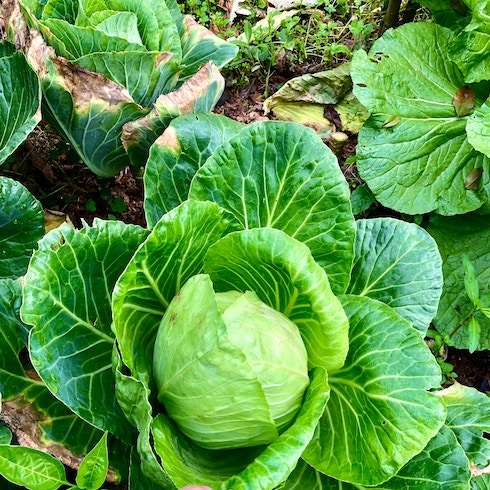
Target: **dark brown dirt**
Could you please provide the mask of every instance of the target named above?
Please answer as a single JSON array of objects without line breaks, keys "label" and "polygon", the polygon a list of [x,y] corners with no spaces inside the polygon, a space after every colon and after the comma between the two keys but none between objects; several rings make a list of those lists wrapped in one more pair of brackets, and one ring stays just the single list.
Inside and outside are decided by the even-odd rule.
[{"label": "dark brown dirt", "polygon": [[45,123],[41,123],[29,136],[24,144],[16,152],[5,167],[0,170],[0,174],[10,177],[23,183],[35,197],[39,199],[45,209],[64,214],[75,227],[80,227],[84,221],[91,225],[94,218],[115,219],[144,226],[145,222],[143,207],[143,194],[142,177],[133,175],[131,168],[126,168],[113,178],[103,179],[96,176],[80,161],[77,154]]},{"label": "dark brown dirt", "polygon": [[490,351],[482,351],[471,354],[466,350],[460,350],[452,348],[448,350],[448,356],[446,361],[454,365],[454,370],[457,375],[456,381],[467,386],[473,387],[483,392],[490,394]]}]

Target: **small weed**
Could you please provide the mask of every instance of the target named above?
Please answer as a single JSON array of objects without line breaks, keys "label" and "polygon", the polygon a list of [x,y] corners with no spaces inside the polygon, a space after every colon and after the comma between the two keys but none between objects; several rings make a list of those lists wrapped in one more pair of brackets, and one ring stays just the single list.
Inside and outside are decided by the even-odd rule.
[{"label": "small weed", "polygon": [[264,95],[268,95],[270,78],[274,75],[279,74],[291,77],[328,69],[350,59],[355,49],[368,47],[374,37],[383,1],[367,1],[319,0],[314,7],[295,7],[291,10],[281,11],[271,9],[267,10],[267,2],[260,0],[253,2],[240,2],[240,6],[245,8],[250,14],[235,17],[233,25],[229,23],[226,11],[217,4],[207,0],[185,0],[184,11],[193,15],[196,19],[221,37],[226,38],[239,47],[239,52],[233,61],[223,68],[223,74],[237,87],[245,87],[255,80],[258,86],[263,87]]},{"label": "small weed", "polygon": [[96,204],[94,200],[92,199],[88,199],[85,205],[86,210],[92,213],[94,213],[96,210]]},{"label": "small weed", "polygon": [[442,385],[449,383],[459,376],[454,371],[454,365],[446,361],[447,357],[448,348],[454,345],[449,335],[443,335],[435,330],[429,329],[426,335],[428,339],[428,344],[438,363],[442,374]]},{"label": "small weed", "polygon": [[115,213],[122,213],[127,210],[127,206],[123,199],[119,197],[115,197],[110,204],[110,209]]}]

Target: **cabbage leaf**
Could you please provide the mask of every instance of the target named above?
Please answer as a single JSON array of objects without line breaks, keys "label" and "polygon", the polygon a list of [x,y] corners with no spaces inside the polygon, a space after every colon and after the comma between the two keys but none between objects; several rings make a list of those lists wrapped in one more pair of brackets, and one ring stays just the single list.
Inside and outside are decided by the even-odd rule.
[{"label": "cabbage leaf", "polygon": [[[445,215],[461,214],[480,208],[489,202],[490,176],[489,157],[474,149],[465,130],[471,115],[458,115],[454,103],[455,96],[466,84],[465,78],[455,63],[449,59],[449,53],[456,36],[451,30],[432,23],[411,23],[387,32],[372,47],[369,54],[359,51],[355,53],[351,66],[351,72],[354,83],[354,93],[372,114],[359,133],[359,144],[357,150],[359,172],[380,202],[387,207],[408,214],[421,214],[433,211]],[[488,82],[469,87],[473,94],[475,111],[484,103],[488,96]],[[482,168],[480,178],[470,186],[467,180],[473,170]]]},{"label": "cabbage leaf", "polygon": [[40,107],[41,103],[41,97],[40,84],[35,73],[28,64],[24,56],[20,51],[16,51],[13,45],[3,40],[0,44],[0,166],[8,157],[25,139],[41,119]]}]

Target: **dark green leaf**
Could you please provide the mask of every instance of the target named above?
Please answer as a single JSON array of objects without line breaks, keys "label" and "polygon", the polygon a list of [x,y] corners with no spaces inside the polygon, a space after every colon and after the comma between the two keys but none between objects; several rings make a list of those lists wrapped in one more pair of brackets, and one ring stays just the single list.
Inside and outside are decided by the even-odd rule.
[{"label": "dark green leaf", "polygon": [[0,213],[0,277],[16,279],[26,273],[28,263],[33,251],[37,248],[37,242],[44,234],[44,216],[42,206],[29,192],[22,184],[11,179],[0,176],[0,200],[1,204]]},{"label": "dark green leaf", "polygon": [[375,201],[374,195],[369,189],[367,185],[364,184],[359,186],[352,190],[351,197],[352,211],[355,216],[363,213],[368,210]]},{"label": "dark green leaf", "polygon": [[7,426],[4,425],[0,425],[0,445],[9,445],[11,442],[12,438],[12,434],[10,430]]},{"label": "dark green leaf", "polygon": [[463,265],[463,256],[466,255],[471,263],[480,289],[479,294],[474,287],[474,296],[482,298],[482,308],[488,307],[484,300],[490,292],[490,225],[487,215],[472,214],[459,217],[437,218],[433,217],[428,227],[429,233],[435,238],[442,256],[444,281],[443,292],[436,317],[434,323],[440,334],[449,336],[455,347],[462,349],[469,349],[469,332],[465,325],[469,317],[475,316],[481,328],[480,343],[478,349],[490,349],[490,319],[485,316],[484,312],[475,311],[475,306],[469,297],[465,287],[465,271]]},{"label": "dark green leaf", "polygon": [[15,52],[10,44],[4,41],[0,43],[0,166],[7,158],[25,139],[41,119],[40,108],[41,96],[39,80],[20,51]]}]

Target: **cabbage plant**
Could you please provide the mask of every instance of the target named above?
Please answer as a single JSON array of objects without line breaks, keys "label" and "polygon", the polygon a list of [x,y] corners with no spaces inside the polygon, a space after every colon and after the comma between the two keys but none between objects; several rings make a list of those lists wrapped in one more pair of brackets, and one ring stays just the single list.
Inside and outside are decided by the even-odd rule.
[{"label": "cabbage plant", "polygon": [[[181,14],[179,6],[174,1],[154,0],[121,1],[115,0],[94,1],[90,0],[19,0],[29,27],[34,30],[25,40],[28,60],[35,69],[42,85],[45,114],[69,141],[89,168],[99,175],[106,177],[113,175],[130,163],[139,167],[145,163],[149,146],[161,134],[172,118],[180,114],[212,110],[224,88],[224,81],[218,70],[235,56],[237,48],[216,36],[189,17]],[[22,35],[22,17],[14,9],[8,19],[14,37]]]},{"label": "cabbage plant", "polygon": [[[132,448],[128,488],[175,489],[194,482],[214,489],[335,488],[464,488],[482,481],[470,468],[484,468],[489,460],[488,441],[482,438],[490,423],[476,408],[489,406],[485,396],[469,389],[440,390],[441,372],[423,338],[436,312],[442,285],[441,260],[435,241],[419,226],[390,218],[353,220],[348,186],[331,151],[312,130],[296,124],[270,121],[245,126],[218,115],[202,114],[177,117],[152,147],[146,169],[146,211],[149,229],[99,219],[77,231],[64,226],[45,235],[30,262],[22,292],[21,319],[30,328],[29,349],[31,364],[50,391],[86,423],[111,433]],[[462,429],[461,419],[471,416],[473,422]]]},{"label": "cabbage plant", "polygon": [[400,212],[413,215],[434,212],[443,215],[456,215],[478,210],[488,214],[490,186],[489,112],[490,78],[488,49],[488,28],[489,6],[487,0],[464,0],[471,10],[466,18],[453,14],[461,20],[457,22],[445,12],[451,10],[450,2],[428,2],[432,5],[436,4],[437,19],[452,28],[435,23],[421,22],[407,24],[387,32],[375,42],[368,53],[361,50],[354,54],[351,66],[351,74],[354,84],[354,94],[372,114],[360,131],[357,152],[357,164],[360,175],[373,192],[377,200],[385,206]]}]

